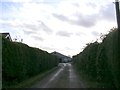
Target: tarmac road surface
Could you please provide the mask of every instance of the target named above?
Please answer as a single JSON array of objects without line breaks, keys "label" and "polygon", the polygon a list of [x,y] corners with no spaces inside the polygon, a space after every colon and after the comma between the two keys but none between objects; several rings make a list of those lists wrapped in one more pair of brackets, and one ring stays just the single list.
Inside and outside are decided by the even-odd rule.
[{"label": "tarmac road surface", "polygon": [[48,75],[40,81],[33,85],[31,88],[86,88],[86,85],[84,84],[82,80],[73,67],[71,63],[60,63],[59,66],[60,68],[57,69]]}]

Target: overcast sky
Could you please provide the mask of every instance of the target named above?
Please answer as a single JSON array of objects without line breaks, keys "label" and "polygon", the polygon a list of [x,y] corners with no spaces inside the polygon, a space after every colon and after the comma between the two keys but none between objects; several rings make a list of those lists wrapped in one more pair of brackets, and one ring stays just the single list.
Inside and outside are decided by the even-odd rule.
[{"label": "overcast sky", "polygon": [[114,6],[113,0],[1,0],[0,3],[0,32],[9,32],[11,35],[12,39],[16,38],[16,36],[19,40],[23,38],[23,43],[33,47],[36,47],[49,52],[57,51],[66,55],[70,55],[70,56],[78,54],[86,45],[86,43],[93,42],[100,37],[101,33],[105,34],[109,32],[111,28],[116,27],[115,7]]}]

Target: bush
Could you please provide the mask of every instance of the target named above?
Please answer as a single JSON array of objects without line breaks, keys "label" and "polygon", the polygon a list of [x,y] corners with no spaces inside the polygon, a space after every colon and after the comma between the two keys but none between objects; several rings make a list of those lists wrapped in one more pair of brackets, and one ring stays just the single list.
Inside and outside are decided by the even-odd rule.
[{"label": "bush", "polygon": [[99,83],[97,87],[101,87],[102,89],[102,87],[111,88],[120,88],[120,70],[119,72],[120,66],[120,60],[119,55],[120,57],[120,52],[117,50],[120,50],[120,48],[118,48],[118,30],[112,30],[108,35],[106,35],[105,39],[104,37],[102,43],[98,43],[96,42],[89,44],[88,45],[82,52],[75,56],[73,56],[74,65],[78,68],[79,72],[81,72],[86,75],[87,75],[90,81],[96,81],[94,82]]},{"label": "bush", "polygon": [[54,56],[45,51],[43,51],[37,48],[32,48],[26,45],[21,43],[8,41],[8,40],[3,38],[2,43],[2,58],[3,56],[2,61],[2,76],[3,88],[8,87],[15,84],[22,82],[24,80],[34,76],[35,75],[39,74],[56,66],[57,66],[58,62],[58,59]]}]

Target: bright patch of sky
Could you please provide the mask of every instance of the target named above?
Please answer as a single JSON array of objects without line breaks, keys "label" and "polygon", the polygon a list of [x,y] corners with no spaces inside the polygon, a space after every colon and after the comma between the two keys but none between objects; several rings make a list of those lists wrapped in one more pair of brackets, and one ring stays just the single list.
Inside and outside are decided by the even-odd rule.
[{"label": "bright patch of sky", "polygon": [[116,22],[115,9],[114,5],[113,0],[3,0],[1,1],[0,2],[0,14],[1,12],[0,19],[0,32],[8,32],[10,33],[12,38],[15,39],[13,38],[23,39],[23,43],[24,43],[30,46],[39,48],[46,51],[51,52],[56,51],[62,53],[66,55],[75,55],[82,51],[86,44],[87,43],[95,41],[100,37],[101,33],[106,34],[111,28],[116,27]]}]

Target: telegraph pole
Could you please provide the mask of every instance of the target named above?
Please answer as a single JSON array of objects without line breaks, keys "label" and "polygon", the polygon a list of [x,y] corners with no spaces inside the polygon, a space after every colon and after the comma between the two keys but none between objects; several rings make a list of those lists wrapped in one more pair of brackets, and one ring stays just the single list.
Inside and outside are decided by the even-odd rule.
[{"label": "telegraph pole", "polygon": [[[117,60],[118,63],[120,58],[119,52],[120,54],[120,11],[119,4],[119,0],[115,0],[116,16],[117,21],[118,33],[118,37],[117,42],[118,40],[118,46],[117,44],[118,51],[116,52],[118,52],[114,58],[116,60]],[[115,81],[116,82],[116,86],[118,90],[120,87],[120,80],[119,75],[120,77],[120,72],[116,75],[118,75]],[[119,68],[119,66],[120,64],[118,64],[117,68]],[[115,52],[114,49],[113,51]],[[118,78],[118,82],[117,80]],[[117,69],[117,70],[118,70],[119,69]]]},{"label": "telegraph pole", "polygon": [[115,0],[116,13],[117,23],[118,29],[120,33],[120,11],[119,4],[119,0]]}]

